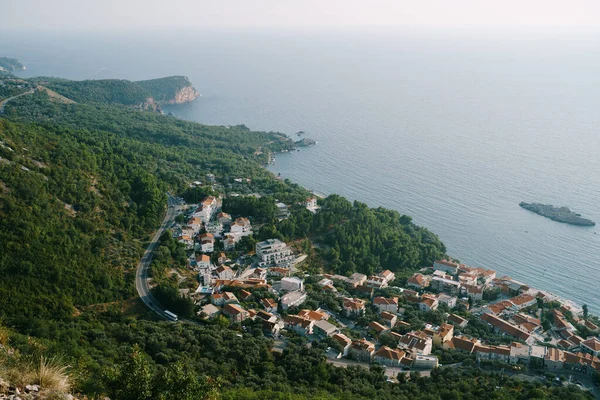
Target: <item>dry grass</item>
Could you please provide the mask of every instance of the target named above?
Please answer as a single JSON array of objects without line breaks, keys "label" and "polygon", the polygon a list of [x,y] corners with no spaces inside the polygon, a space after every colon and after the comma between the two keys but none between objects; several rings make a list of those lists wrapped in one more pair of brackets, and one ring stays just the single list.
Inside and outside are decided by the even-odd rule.
[{"label": "dry grass", "polygon": [[55,358],[48,359],[42,356],[37,367],[33,369],[33,377],[34,383],[39,385],[43,388],[60,392],[67,393],[71,386],[69,376],[67,372],[69,367],[64,365]]}]

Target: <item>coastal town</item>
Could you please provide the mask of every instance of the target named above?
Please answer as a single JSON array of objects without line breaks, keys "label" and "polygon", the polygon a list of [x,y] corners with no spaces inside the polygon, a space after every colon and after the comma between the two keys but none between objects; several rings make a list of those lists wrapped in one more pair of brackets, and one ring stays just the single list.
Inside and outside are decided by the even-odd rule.
[{"label": "coastal town", "polygon": [[[500,276],[493,270],[468,266],[451,259],[441,259],[411,275],[398,276],[390,270],[380,271],[370,276],[356,272],[347,276],[322,272],[318,274],[307,273],[303,265],[307,256],[298,245],[273,238],[256,241],[251,251],[239,251],[239,243],[257,231],[249,216],[232,216],[222,210],[223,197],[208,196],[197,204],[182,204],[184,220],[171,226],[171,236],[184,245],[189,255],[187,268],[197,277],[198,284],[195,289],[180,289],[181,295],[193,300],[197,320],[236,326],[245,331],[260,330],[275,341],[274,351],[283,351],[289,341],[306,345],[323,344],[325,355],[332,364],[344,366],[379,364],[387,369],[389,379],[416,371],[425,373],[441,366],[475,363],[483,367],[515,374],[527,372],[545,379],[550,373],[557,385],[574,376],[595,377],[600,371],[600,345],[598,319],[571,303],[506,276]],[[314,213],[319,212],[318,197],[314,196],[299,205]],[[276,202],[279,221],[289,218],[289,205]]]}]

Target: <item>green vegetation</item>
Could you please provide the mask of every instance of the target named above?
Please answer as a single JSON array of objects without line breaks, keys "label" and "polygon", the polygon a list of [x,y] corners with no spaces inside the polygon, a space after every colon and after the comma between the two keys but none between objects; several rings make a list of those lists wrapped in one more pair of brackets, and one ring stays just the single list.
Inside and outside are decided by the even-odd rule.
[{"label": "green vegetation", "polygon": [[24,70],[25,68],[17,59],[5,57],[0,57],[0,76],[9,74],[12,72],[20,70]]},{"label": "green vegetation", "polygon": [[135,82],[135,83],[149,92],[151,96],[158,102],[165,102],[174,99],[176,94],[182,89],[186,87],[191,87],[192,85],[188,78],[183,76],[173,76],[169,77],[155,79],[140,81]]},{"label": "green vegetation", "polygon": [[[322,343],[311,348],[290,344],[281,355],[270,352],[272,343],[254,323],[247,331],[220,319],[200,325],[159,322],[134,299],[133,273],[149,235],[163,217],[167,190],[193,198],[209,193],[207,188],[190,190],[189,183],[213,173],[219,183],[209,190],[228,193],[261,194],[261,199],[245,196],[227,198],[223,207],[235,216],[249,216],[261,226],[256,238],[279,237],[294,241],[309,254],[308,268],[324,268],[346,274],[357,271],[369,274],[384,268],[402,272],[426,266],[446,251],[434,234],[413,224],[410,218],[382,208],[373,209],[334,195],[320,201],[321,211],[314,215],[301,205],[309,193],[298,185],[276,179],[260,165],[267,162],[269,152],[291,148],[294,142],[281,134],[249,131],[246,127],[211,127],[129,108],[150,91],[167,94],[167,89],[121,81],[72,82],[52,79],[47,86],[79,104],[56,103],[44,91],[10,101],[0,122],[0,297],[0,320],[14,329],[0,329],[0,343],[16,348],[17,364],[39,363],[41,355],[63,357],[63,364],[38,364],[61,379],[65,376],[61,365],[70,365],[70,384],[89,396],[106,395],[118,399],[218,398],[229,399],[426,399],[481,398],[514,399],[537,398],[587,398],[576,388],[552,388],[539,384],[521,382],[472,368],[435,370],[430,378],[400,375],[401,385],[387,383],[382,369],[335,368],[324,360]],[[184,264],[186,253],[168,234],[163,236],[151,271],[158,284],[153,294],[182,316],[193,315],[193,306],[179,297],[177,280],[168,271]],[[339,300],[307,281],[309,296],[306,306],[339,309]],[[291,205],[292,214],[288,220],[277,221],[273,205],[276,199]],[[443,314],[408,311],[411,324],[443,318]],[[271,294],[257,289],[248,301],[250,305]],[[250,182],[234,182],[238,177],[251,178]],[[243,245],[251,249],[249,238]]]}]

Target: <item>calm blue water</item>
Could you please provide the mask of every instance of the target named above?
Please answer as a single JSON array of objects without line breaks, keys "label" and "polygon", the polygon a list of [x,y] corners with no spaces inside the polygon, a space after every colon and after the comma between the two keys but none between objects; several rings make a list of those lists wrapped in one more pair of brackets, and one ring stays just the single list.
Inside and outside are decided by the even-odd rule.
[{"label": "calm blue water", "polygon": [[336,193],[377,206],[385,206],[413,216],[416,223],[432,229],[446,244],[450,254],[473,266],[487,267],[582,304],[586,302],[595,313],[600,312],[599,279],[600,235],[596,235],[597,228],[582,228],[556,223],[521,209],[519,201],[538,201],[567,206],[600,223],[600,35],[486,34],[357,33],[257,34],[212,32],[189,34],[63,37],[0,35],[0,53],[22,59],[30,69],[26,75],[52,75],[73,78],[116,78],[139,79],[175,74],[188,75],[203,96],[192,103],[168,109],[179,116],[209,124],[245,124],[254,129],[281,131],[290,134],[302,130],[320,143],[316,147],[277,157],[272,170],[322,194]]}]

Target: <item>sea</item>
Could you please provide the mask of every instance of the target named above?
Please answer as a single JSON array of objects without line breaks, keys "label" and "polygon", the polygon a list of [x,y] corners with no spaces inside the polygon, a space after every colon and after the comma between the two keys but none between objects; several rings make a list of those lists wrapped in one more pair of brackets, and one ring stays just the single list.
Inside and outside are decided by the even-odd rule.
[{"label": "sea", "polygon": [[192,103],[164,108],[179,117],[207,124],[227,125],[244,124],[253,130],[280,131],[296,139],[308,137],[319,141],[316,146],[277,156],[270,170],[325,196],[335,192],[353,200],[397,210],[439,235],[450,255],[471,266],[487,268],[588,307],[591,312],[600,313],[600,235],[597,227],[579,227],[555,222],[519,208],[520,201],[565,205],[600,224],[600,33],[589,31],[515,31],[336,30],[316,29],[243,32],[210,30],[157,32],[65,33],[0,32],[0,55],[20,58],[28,68],[21,76],[56,76],[74,79],[145,79],[170,75],[187,75],[203,95]]}]

